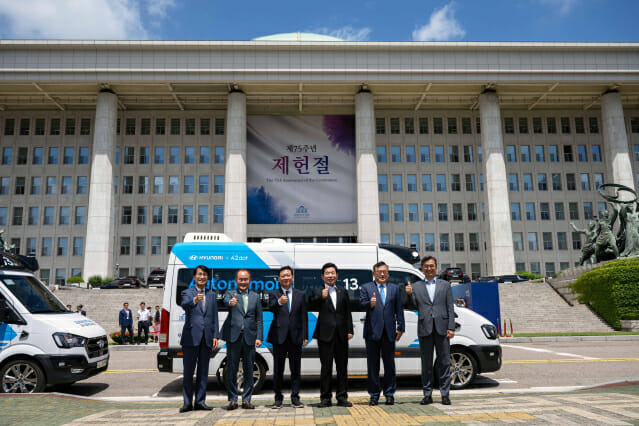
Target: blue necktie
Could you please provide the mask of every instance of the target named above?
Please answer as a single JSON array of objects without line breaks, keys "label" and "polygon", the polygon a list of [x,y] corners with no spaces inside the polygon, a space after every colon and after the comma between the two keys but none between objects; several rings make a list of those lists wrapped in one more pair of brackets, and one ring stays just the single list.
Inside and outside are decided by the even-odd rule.
[{"label": "blue necktie", "polygon": [[287,306],[290,313],[291,306],[291,302],[289,294],[290,294],[290,290],[286,290],[287,304]]},{"label": "blue necktie", "polygon": [[382,302],[382,304],[386,305],[385,304],[385,285],[381,285],[380,288],[380,294]]}]

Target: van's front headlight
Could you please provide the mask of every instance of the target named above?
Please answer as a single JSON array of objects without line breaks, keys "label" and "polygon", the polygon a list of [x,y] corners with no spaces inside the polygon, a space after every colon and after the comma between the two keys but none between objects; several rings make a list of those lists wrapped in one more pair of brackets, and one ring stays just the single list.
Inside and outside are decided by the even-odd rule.
[{"label": "van's front headlight", "polygon": [[493,340],[497,339],[497,329],[494,325],[490,324],[482,324],[481,328],[484,334],[488,339]]},{"label": "van's front headlight", "polygon": [[69,333],[54,333],[52,337],[58,347],[63,348],[84,347],[85,342],[85,338],[81,336],[76,335]]}]

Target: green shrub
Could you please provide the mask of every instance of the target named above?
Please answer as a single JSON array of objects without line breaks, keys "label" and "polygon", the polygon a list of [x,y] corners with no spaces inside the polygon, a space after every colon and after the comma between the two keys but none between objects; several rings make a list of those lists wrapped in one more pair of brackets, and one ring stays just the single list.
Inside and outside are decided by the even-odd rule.
[{"label": "green shrub", "polygon": [[109,276],[102,278],[102,283],[105,284],[106,284],[114,280],[115,280],[115,278],[110,276]]},{"label": "green shrub", "polygon": [[621,320],[639,320],[639,312],[632,312],[634,313],[629,313],[621,315]]},{"label": "green shrub", "polygon": [[79,276],[75,276],[68,278],[66,281],[67,284],[80,283],[84,282],[83,278]]},{"label": "green shrub", "polygon": [[[112,342],[109,344],[121,344],[121,331],[117,331],[110,333],[109,336],[110,337]],[[125,342],[129,342],[129,332],[125,330]],[[135,340],[135,329],[134,332],[133,340]]]},{"label": "green shrub", "polygon": [[580,276],[570,287],[579,294],[578,298],[580,302],[588,303],[597,313],[616,329],[620,329],[620,320],[622,316],[639,312],[639,259],[626,259],[617,261],[611,261]]},{"label": "green shrub", "polygon": [[103,282],[101,276],[97,275],[96,275],[89,277],[87,282],[90,287],[99,287]]},{"label": "green shrub", "polygon": [[543,278],[543,275],[529,272],[525,271],[517,271],[516,274],[519,275],[526,277],[528,280],[532,280],[539,279]]}]

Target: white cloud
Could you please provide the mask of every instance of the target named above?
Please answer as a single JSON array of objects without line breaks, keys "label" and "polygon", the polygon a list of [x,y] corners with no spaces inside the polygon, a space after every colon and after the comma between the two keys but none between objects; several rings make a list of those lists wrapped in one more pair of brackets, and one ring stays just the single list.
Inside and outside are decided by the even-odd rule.
[{"label": "white cloud", "polygon": [[577,0],[538,0],[540,3],[556,9],[560,15],[565,15],[570,12],[573,7],[577,2]]},{"label": "white cloud", "polygon": [[152,17],[163,19],[167,16],[167,9],[171,7],[175,7],[175,3],[174,0],[147,0],[147,13]]},{"label": "white cloud", "polygon": [[330,29],[325,27],[312,30],[311,32],[321,34],[327,35],[339,38],[346,41],[367,41],[372,30],[368,27],[360,28],[355,28],[349,25],[340,28],[334,29]]},{"label": "white cloud", "polygon": [[[64,39],[147,39],[149,35],[141,17],[139,0],[0,0],[0,16],[6,23],[6,27],[0,31],[3,37],[13,38]],[[152,11],[156,15],[166,14],[166,8],[172,5],[172,0],[148,0],[148,14]]]},{"label": "white cloud", "polygon": [[413,41],[445,41],[449,40],[460,39],[464,37],[466,33],[460,24],[455,18],[454,13],[454,2],[451,2],[440,9],[436,9],[430,16],[429,21],[426,25],[416,28],[412,33],[412,37]]}]

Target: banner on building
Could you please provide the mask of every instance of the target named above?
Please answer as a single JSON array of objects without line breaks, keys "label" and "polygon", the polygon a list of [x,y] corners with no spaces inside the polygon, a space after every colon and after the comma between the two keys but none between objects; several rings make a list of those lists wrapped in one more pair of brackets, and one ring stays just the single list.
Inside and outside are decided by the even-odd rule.
[{"label": "banner on building", "polygon": [[247,215],[249,224],[322,223],[354,223],[356,218],[355,118],[351,115],[333,115],[329,116],[249,116],[247,122]]}]

